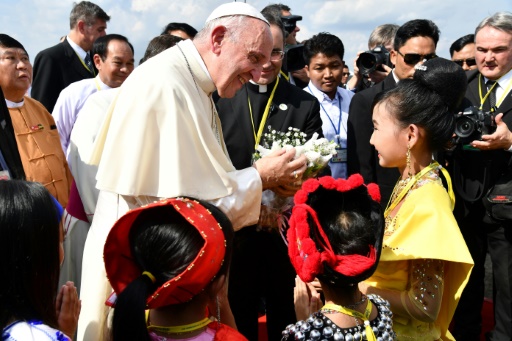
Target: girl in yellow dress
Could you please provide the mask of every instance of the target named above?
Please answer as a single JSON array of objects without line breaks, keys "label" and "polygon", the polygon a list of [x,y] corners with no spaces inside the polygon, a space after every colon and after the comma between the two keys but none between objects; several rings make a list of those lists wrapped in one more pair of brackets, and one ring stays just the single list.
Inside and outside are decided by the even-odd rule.
[{"label": "girl in yellow dress", "polygon": [[[401,174],[384,214],[386,223],[382,253],[378,267],[373,276],[359,286],[363,293],[379,295],[390,302],[393,313],[394,327],[398,340],[453,340],[448,327],[472,268],[473,262],[453,215],[454,199],[450,178],[445,169],[432,159],[432,154],[448,146],[453,135],[455,119],[454,115],[464,95],[467,83],[464,71],[452,61],[436,58],[417,65],[413,79],[401,80],[397,87],[378,95],[374,101],[373,116],[374,130],[370,142],[378,152],[381,167],[397,167]],[[445,189],[440,176],[442,172],[448,189]]]}]

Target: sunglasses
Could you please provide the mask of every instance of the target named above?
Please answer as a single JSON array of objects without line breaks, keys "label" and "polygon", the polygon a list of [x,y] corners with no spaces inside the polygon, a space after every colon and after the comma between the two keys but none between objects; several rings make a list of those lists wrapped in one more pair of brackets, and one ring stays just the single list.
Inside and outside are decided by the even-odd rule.
[{"label": "sunglasses", "polygon": [[424,55],[415,53],[409,53],[403,54],[399,51],[396,52],[404,58],[404,62],[409,65],[415,65],[422,61],[426,61],[437,57],[438,56],[434,53]]},{"label": "sunglasses", "polygon": [[465,62],[468,67],[470,67],[476,65],[476,61],[475,58],[467,58],[469,59],[453,60],[453,62],[454,62],[460,66],[462,67]]}]

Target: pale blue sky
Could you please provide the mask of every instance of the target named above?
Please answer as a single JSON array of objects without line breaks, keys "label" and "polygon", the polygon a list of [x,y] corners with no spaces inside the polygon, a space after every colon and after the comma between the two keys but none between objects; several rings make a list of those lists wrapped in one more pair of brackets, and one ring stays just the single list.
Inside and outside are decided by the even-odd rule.
[{"label": "pale blue sky", "polygon": [[[332,1],[310,0],[285,0],[281,2],[291,7],[293,14],[303,15],[303,20],[298,23],[301,30],[297,36],[298,40],[306,39],[319,32],[329,32],[341,38],[345,46],[345,59],[351,67],[357,51],[366,50],[368,36],[375,26],[386,23],[394,23],[400,25],[409,20],[419,18],[433,20],[441,29],[441,36],[437,50],[438,56],[449,57],[448,49],[452,42],[465,34],[472,33],[479,22],[485,17],[499,11],[512,11],[512,0],[386,0],[336,0]],[[227,0],[92,0],[105,10],[112,18],[108,25],[107,33],[118,33],[127,36],[134,46],[137,64],[143,54],[148,43],[154,36],[158,35],[168,22],[186,22],[199,30],[211,11]],[[56,44],[69,30],[69,14],[74,0],[0,0],[0,32],[12,35],[20,41],[28,51],[32,61],[40,50]],[[247,2],[260,10],[272,1],[269,0],[247,0]]]}]

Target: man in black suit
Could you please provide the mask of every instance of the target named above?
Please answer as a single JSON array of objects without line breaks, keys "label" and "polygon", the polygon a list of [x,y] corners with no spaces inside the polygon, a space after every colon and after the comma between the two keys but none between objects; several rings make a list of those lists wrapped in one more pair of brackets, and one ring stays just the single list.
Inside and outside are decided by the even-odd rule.
[{"label": "man in black suit", "polygon": [[52,112],[60,92],[71,83],[95,76],[96,72],[89,52],[92,48],[94,42],[97,38],[105,35],[107,24],[110,18],[99,6],[88,1],[82,1],[74,6],[70,14],[70,32],[62,42],[38,53],[34,62],[33,80],[31,96],[42,103],[48,111]]},{"label": "man in black suit", "polygon": [[372,113],[372,104],[376,95],[381,92],[395,87],[400,80],[413,77],[415,66],[435,56],[435,52],[440,32],[437,26],[431,20],[417,19],[407,22],[399,28],[395,36],[393,48],[390,52],[390,59],[394,66],[393,71],[380,83],[370,88],[358,93],[352,98],[349,110],[347,140],[347,160],[348,174],[360,173],[364,179],[365,183],[374,182],[380,186],[382,198],[381,205],[386,206],[390,197],[395,184],[399,177],[398,169],[394,168],[384,168],[379,165],[378,153],[369,141],[373,132]]},{"label": "man in black suit", "polygon": [[[256,143],[263,142],[258,131],[262,127],[262,133],[268,132],[268,126],[277,131],[287,131],[288,127],[298,128],[310,137],[316,132],[323,137],[319,103],[315,98],[299,88],[288,83],[285,79],[278,77],[282,64],[284,44],[283,39],[283,28],[279,17],[268,13],[264,9],[263,14],[270,23],[274,43],[270,61],[263,66],[263,71],[257,83],[246,83],[231,100],[223,98],[216,101],[221,122],[225,142],[231,160],[236,169],[243,169],[251,166]],[[287,325],[296,321],[294,309],[293,290],[295,283],[295,272],[288,258],[286,246],[277,230],[269,231],[257,231],[256,226],[249,226],[235,233],[235,244],[230,273],[229,299],[238,329],[243,334],[251,341],[258,340],[258,310],[262,297],[265,301],[269,341],[281,339],[281,332]],[[281,195],[291,196],[299,187],[292,186],[281,189]]]},{"label": "man in black suit", "polygon": [[495,327],[492,337],[493,341],[512,340],[512,222],[497,223],[487,215],[482,201],[489,189],[506,169],[511,158],[512,134],[512,12],[498,12],[482,21],[475,30],[475,57],[478,69],[468,72],[468,85],[466,97],[470,104],[486,112],[492,111],[497,115],[495,120],[497,128],[495,133],[477,138],[464,147],[459,146],[454,155],[452,177],[457,196],[456,201],[455,216],[475,263],[468,283],[461,298],[454,319],[455,324],[454,335],[458,340],[479,340],[481,328],[481,311],[484,294],[484,266],[487,247],[491,258],[494,282]]}]

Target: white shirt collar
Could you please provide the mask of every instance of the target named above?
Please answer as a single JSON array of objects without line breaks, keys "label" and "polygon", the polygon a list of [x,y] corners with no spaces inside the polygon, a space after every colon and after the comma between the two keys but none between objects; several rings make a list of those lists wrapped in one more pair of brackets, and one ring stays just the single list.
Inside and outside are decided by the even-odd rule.
[{"label": "white shirt collar", "polygon": [[180,44],[187,45],[191,45],[193,48],[190,49],[193,56],[207,75],[210,80],[212,80],[212,79],[208,70],[202,58],[197,49],[193,43],[193,41],[189,39],[187,39],[180,42],[178,43]]},{"label": "white shirt collar", "polygon": [[23,106],[24,104],[24,99],[20,102],[13,102],[9,100],[6,99],[6,104],[8,108],[18,108]]},{"label": "white shirt collar", "polygon": [[396,75],[395,70],[395,68],[392,69],[392,74],[394,79],[396,83],[397,85],[399,81],[400,81]]},{"label": "white shirt collar", "polygon": [[95,82],[97,82],[96,85],[99,85],[100,90],[112,89],[111,88],[111,87],[102,82],[101,77],[100,79],[99,73],[95,78]]},{"label": "white shirt collar", "polygon": [[329,96],[320,90],[316,88],[316,86],[310,81],[307,87],[310,91],[311,94],[316,97],[319,101],[319,102],[323,102],[324,100],[330,102],[337,101],[339,97],[343,98],[342,97],[340,93],[340,87],[338,87],[334,99],[331,100]]},{"label": "white shirt collar", "polygon": [[[512,78],[512,69],[511,69],[504,75],[497,80],[498,84],[501,88],[505,89],[509,82]],[[485,76],[484,79],[484,83],[487,83],[488,80]]]},{"label": "white shirt collar", "polygon": [[70,39],[68,35],[66,38],[66,39],[70,45],[73,49],[84,62],[85,59],[85,55],[86,57],[87,52],[84,50],[77,44]]}]

